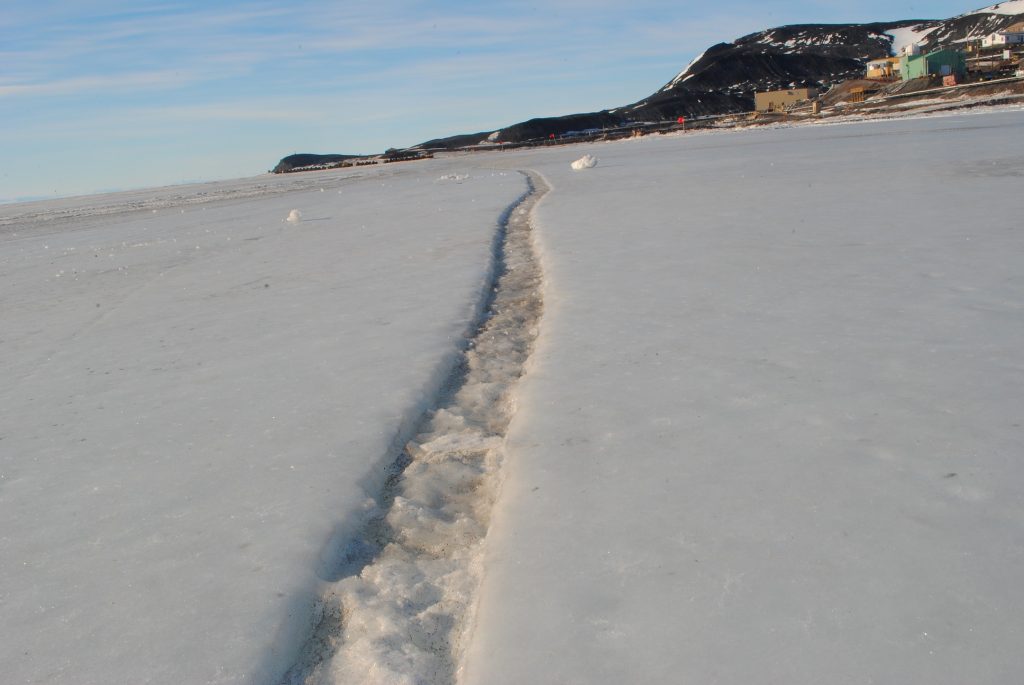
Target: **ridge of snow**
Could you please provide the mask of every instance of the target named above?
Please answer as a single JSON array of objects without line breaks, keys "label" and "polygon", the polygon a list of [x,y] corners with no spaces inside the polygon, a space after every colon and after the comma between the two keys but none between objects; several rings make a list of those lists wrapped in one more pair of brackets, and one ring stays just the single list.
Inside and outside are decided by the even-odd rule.
[{"label": "ridge of snow", "polygon": [[448,685],[455,679],[468,629],[472,626],[483,568],[481,561],[492,508],[500,488],[505,434],[515,408],[512,392],[531,353],[541,313],[541,272],[531,241],[531,210],[547,189],[541,177],[530,174],[530,191],[509,211],[501,247],[496,252],[498,277],[486,322],[477,330],[453,379],[461,381],[453,395],[442,393],[439,403],[395,463],[395,473],[380,500],[369,505],[374,514],[363,533],[345,552],[358,565],[326,593],[320,626],[308,642],[298,662],[285,678],[286,684],[329,681],[340,683]]},{"label": "ridge of snow", "polygon": [[679,83],[695,76],[688,71],[700,60],[704,57],[707,51],[703,51],[697,56],[680,72],[676,76],[669,84],[662,89],[662,93],[670,90]]}]

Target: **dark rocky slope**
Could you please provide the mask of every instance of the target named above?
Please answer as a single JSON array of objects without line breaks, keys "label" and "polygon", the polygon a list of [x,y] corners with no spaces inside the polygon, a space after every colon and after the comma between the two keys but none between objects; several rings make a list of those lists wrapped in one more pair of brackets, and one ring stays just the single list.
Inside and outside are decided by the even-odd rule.
[{"label": "dark rocky slope", "polygon": [[[1024,13],[1006,14],[1018,6],[1003,3],[945,20],[908,20],[860,24],[806,24],[777,27],[712,46],[655,93],[635,103],[602,111],[528,120],[497,130],[430,140],[414,147],[426,149],[449,149],[491,142],[515,143],[578,131],[624,126],[637,122],[668,122],[681,116],[686,118],[752,111],[754,91],[794,87],[825,87],[863,75],[865,61],[890,55],[903,46],[896,40],[916,40],[925,51],[948,46],[957,46],[1023,20]],[[344,155],[293,155],[282,160],[275,171],[321,163],[310,158],[344,158]]]},{"label": "dark rocky slope", "polygon": [[287,173],[301,168],[323,166],[334,164],[350,159],[358,157],[357,155],[331,154],[298,153],[282,158],[272,170],[273,173]]},{"label": "dark rocky slope", "polygon": [[[777,27],[712,46],[658,91],[636,103],[604,111],[530,120],[500,129],[490,137],[495,142],[518,142],[592,128],[625,125],[639,121],[669,121],[681,116],[688,118],[753,110],[754,91],[794,87],[826,87],[862,75],[866,61],[887,56],[899,49],[889,32],[906,35],[907,30],[913,31],[924,50],[959,45],[1023,20],[1024,14],[1002,14],[999,4],[946,20],[907,20],[861,24],[806,24]],[[433,146],[442,147],[447,139],[429,141]]]}]

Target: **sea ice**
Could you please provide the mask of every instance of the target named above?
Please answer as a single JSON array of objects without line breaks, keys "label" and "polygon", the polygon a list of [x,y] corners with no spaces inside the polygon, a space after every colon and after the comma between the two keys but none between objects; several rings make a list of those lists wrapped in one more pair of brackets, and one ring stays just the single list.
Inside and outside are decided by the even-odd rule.
[{"label": "sea ice", "polygon": [[[384,170],[315,173],[307,179],[270,178],[2,207],[0,231],[0,521],[0,659],[5,683],[273,683],[293,662],[310,630],[322,588],[338,574],[339,550],[360,531],[367,497],[380,494],[387,464],[407,440],[454,365],[492,281],[493,245],[501,213],[526,189],[520,175],[482,174],[470,183],[439,185],[418,182],[447,170],[439,164],[414,174]],[[315,217],[297,234],[277,220],[298,205]],[[158,213],[133,211],[140,207],[184,209]],[[318,190],[345,186],[345,197]]]},{"label": "sea ice", "polygon": [[503,160],[539,171],[554,188],[535,213],[545,275],[545,316],[507,440],[506,481],[492,521],[477,627],[462,681],[465,685],[540,683],[908,683],[997,685],[1024,680],[1024,582],[1024,439],[1020,416],[1024,401],[1024,233],[1020,229],[1020,182],[1024,168],[1024,112],[643,139],[588,146],[608,164],[600,176],[575,175],[554,148]]}]

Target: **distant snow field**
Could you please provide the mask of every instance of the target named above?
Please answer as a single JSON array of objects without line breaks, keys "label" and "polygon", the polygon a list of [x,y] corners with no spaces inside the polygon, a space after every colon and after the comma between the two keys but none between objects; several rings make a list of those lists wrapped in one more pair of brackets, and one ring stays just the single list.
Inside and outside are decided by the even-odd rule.
[{"label": "distant snow field", "polygon": [[[1024,171],[1024,111],[833,125],[675,135],[467,156],[0,207],[0,655],[4,682],[502,685],[573,683],[1009,683],[1023,680],[1024,432],[1024,248],[1018,191]],[[522,204],[528,169],[549,192],[533,209]],[[580,157],[602,160],[593,173],[576,173]]]}]

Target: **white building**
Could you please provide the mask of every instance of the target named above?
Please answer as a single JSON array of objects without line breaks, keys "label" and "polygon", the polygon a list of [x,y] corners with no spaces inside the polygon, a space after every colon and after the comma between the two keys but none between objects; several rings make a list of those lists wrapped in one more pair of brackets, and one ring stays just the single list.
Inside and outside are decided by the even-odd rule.
[{"label": "white building", "polygon": [[1020,44],[1024,44],[1024,22],[1020,22],[988,35],[982,39],[982,48],[1004,46]]}]

